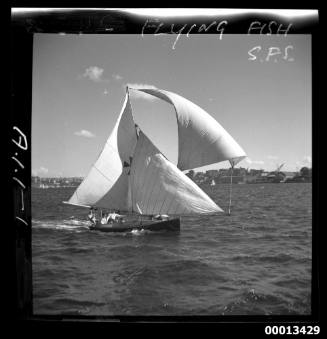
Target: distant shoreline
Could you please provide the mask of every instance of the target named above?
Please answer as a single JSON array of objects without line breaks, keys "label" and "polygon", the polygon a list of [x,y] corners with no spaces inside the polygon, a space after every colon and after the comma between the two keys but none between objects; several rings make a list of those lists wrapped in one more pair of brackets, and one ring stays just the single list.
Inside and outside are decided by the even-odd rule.
[{"label": "distant shoreline", "polygon": [[[231,183],[234,185],[257,185],[274,184],[272,185],[279,184],[312,184],[312,181],[302,182],[288,181],[290,182],[251,182],[247,183],[243,182],[235,183]],[[50,186],[44,187],[36,186],[32,186],[32,189],[36,189],[40,190],[45,189],[57,189],[72,188],[76,188],[79,186]],[[216,186],[223,186],[230,185],[230,183],[217,183]],[[211,184],[204,183],[198,185],[203,186],[209,187],[207,186],[214,188],[214,186],[209,185]]]}]

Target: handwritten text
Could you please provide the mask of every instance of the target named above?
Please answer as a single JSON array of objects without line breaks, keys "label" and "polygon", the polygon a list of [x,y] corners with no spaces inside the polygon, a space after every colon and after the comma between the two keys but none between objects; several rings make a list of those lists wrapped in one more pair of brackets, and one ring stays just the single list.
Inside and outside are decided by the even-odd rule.
[{"label": "handwritten text", "polygon": [[185,24],[178,28],[177,29],[175,23],[167,25],[163,22],[162,22],[157,19],[147,19],[143,26],[141,31],[142,37],[144,37],[144,33],[149,34],[154,34],[154,36],[173,34],[175,34],[176,38],[172,46],[172,49],[175,49],[176,45],[182,34],[189,38],[191,33],[207,33],[214,28],[214,33],[218,33],[220,41],[222,39],[225,28],[228,23],[227,20],[219,21],[221,22],[213,21],[208,25],[204,24],[199,25],[195,24],[189,25],[191,24]]},{"label": "handwritten text", "polygon": [[[26,136],[18,127],[14,126],[13,129],[17,134],[18,139],[16,138],[12,139],[12,142],[16,145],[17,149],[17,150],[11,158],[15,163],[17,166],[14,171],[15,174],[12,178],[16,184],[20,187],[20,210],[21,212],[25,210],[24,198],[24,194],[26,187],[19,177],[18,170],[24,170],[25,167],[21,160],[19,160],[19,153],[18,153],[20,150],[25,151],[28,149],[28,145]],[[22,215],[18,216],[16,214],[15,218],[21,222],[26,225],[28,225],[28,223],[22,217]]]}]

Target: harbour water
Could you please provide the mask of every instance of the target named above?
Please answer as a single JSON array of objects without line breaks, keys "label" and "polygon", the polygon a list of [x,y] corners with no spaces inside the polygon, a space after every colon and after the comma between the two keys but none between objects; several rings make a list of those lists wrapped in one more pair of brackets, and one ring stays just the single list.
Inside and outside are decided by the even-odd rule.
[{"label": "harbour water", "polygon": [[[119,234],[95,232],[88,229],[86,217],[89,210],[61,204],[74,192],[73,188],[32,189],[32,244],[33,266],[33,301],[35,314],[127,315],[286,315],[311,314],[312,190],[312,185],[308,183],[233,185],[233,203],[231,216],[225,215],[181,217],[181,234],[133,232]],[[229,197],[229,185],[221,185],[202,187],[216,203],[227,212]]]}]

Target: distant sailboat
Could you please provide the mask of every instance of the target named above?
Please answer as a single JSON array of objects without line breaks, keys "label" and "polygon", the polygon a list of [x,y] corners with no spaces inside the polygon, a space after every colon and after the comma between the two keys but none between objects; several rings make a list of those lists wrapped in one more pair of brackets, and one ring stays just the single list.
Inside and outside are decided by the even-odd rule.
[{"label": "distant sailboat", "polygon": [[[149,88],[135,89],[127,87],[123,107],[116,123],[100,155],[83,181],[73,194],[67,203],[73,205],[111,210],[118,210],[128,214],[133,214],[147,216],[162,215],[179,216],[193,214],[210,214],[224,211],[187,176],[182,171],[223,161],[228,160],[233,166],[246,157],[245,152],[218,122],[197,105],[179,95],[168,91]],[[175,109],[178,126],[178,162],[177,166],[169,161],[134,122],[129,93],[130,89],[143,92],[163,100],[173,105]],[[105,231],[125,231],[140,228],[153,230],[166,229],[171,229],[175,230],[180,228],[180,217],[175,217],[163,221],[143,220],[137,225],[128,222],[110,227],[98,223],[91,228]]]},{"label": "distant sailboat", "polygon": [[215,186],[216,185],[215,180],[212,180],[210,184],[210,186]]}]

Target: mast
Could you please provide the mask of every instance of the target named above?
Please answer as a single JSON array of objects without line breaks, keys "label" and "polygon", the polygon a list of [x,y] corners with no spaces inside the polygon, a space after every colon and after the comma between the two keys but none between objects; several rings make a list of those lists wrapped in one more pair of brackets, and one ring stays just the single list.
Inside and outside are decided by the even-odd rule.
[{"label": "mast", "polygon": [[233,174],[234,164],[235,163],[231,162],[231,167],[230,186],[229,198],[229,202],[228,215],[231,215],[231,210],[232,194],[232,182]]}]

